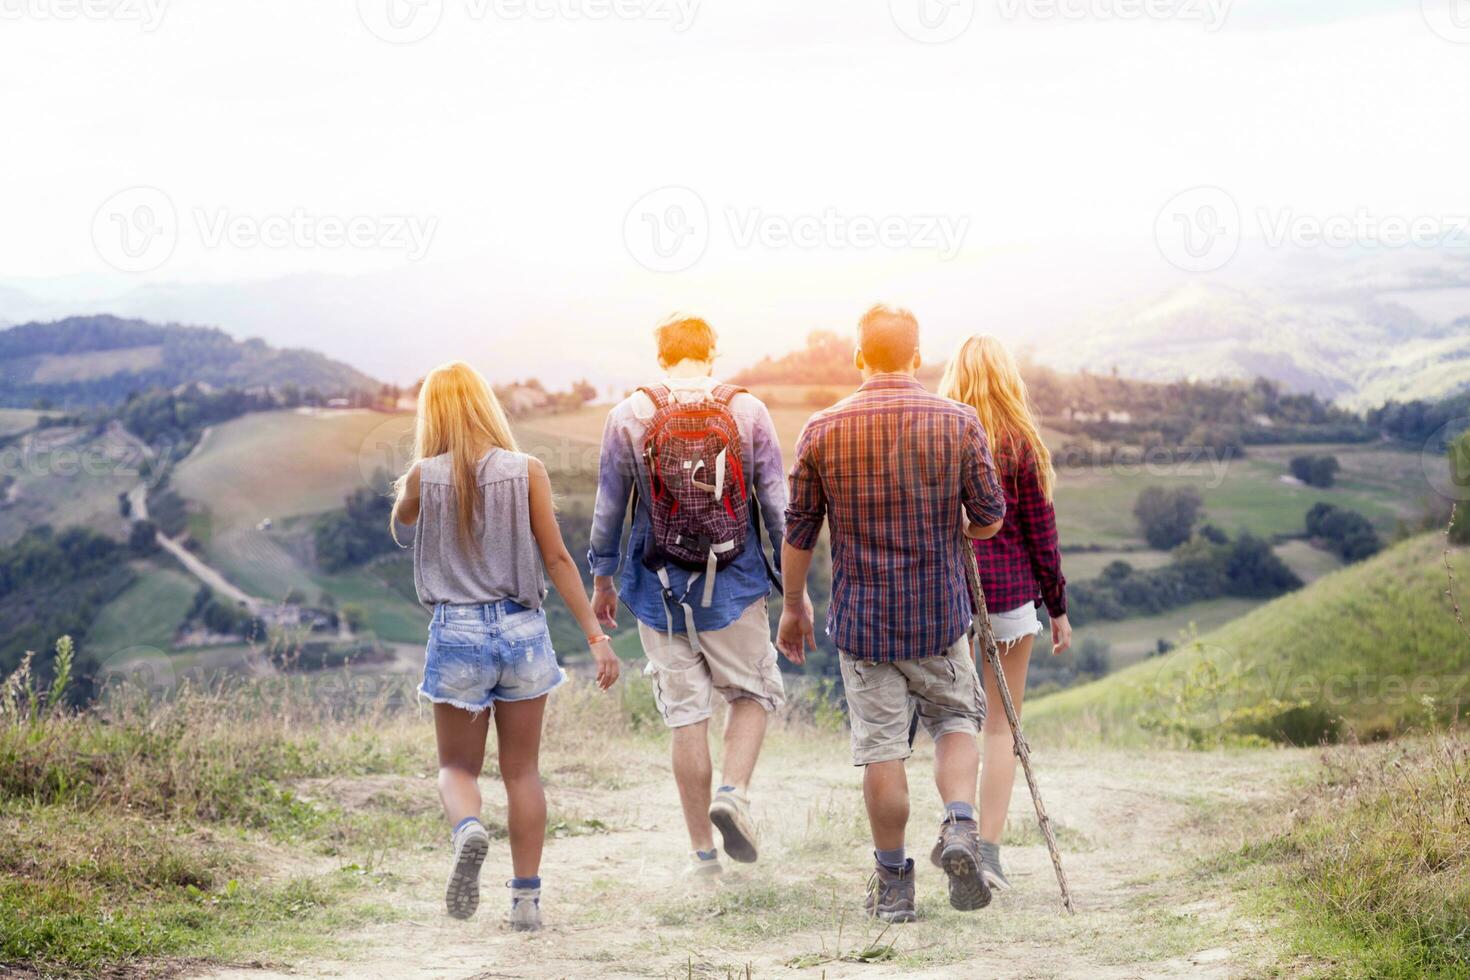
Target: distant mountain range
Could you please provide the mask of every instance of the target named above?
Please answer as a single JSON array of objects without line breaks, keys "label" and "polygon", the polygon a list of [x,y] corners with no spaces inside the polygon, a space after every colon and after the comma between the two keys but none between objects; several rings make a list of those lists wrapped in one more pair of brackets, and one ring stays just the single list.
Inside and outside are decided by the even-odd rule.
[{"label": "distant mountain range", "polygon": [[1365,276],[1347,283],[1327,283],[1305,276],[1297,280],[1246,287],[1203,282],[1180,286],[1063,332],[1064,342],[1049,345],[1049,363],[1061,369],[1107,371],[1115,367],[1126,376],[1154,380],[1269,377],[1297,391],[1314,393],[1349,407],[1365,408],[1393,400],[1436,399],[1470,388],[1470,283],[1459,279],[1427,278],[1421,282]]},{"label": "distant mountain range", "polygon": [[[0,353],[0,383],[71,384],[62,397],[87,398],[114,363],[145,381],[149,370],[178,367],[168,378],[244,384],[291,380],[325,387],[363,384],[365,372],[405,385],[448,356],[468,359],[500,384],[531,376],[557,388],[587,376],[610,398],[645,380],[652,366],[651,326],[674,308],[709,314],[721,332],[722,370],[728,374],[793,351],[814,330],[852,336],[852,317],[872,287],[853,285],[854,307],[841,315],[791,289],[768,301],[754,283],[747,298],[706,305],[697,280],[632,294],[613,271],[570,290],[553,262],[535,275],[510,284],[478,267],[447,265],[349,277],[311,273],[250,282],[161,282],[131,287],[109,281],[0,282],[0,320],[25,323],[21,331],[54,329],[34,323],[80,313],[117,314],[149,321],[215,324],[234,335],[264,338],[240,344],[213,330],[214,342],[239,351],[239,357],[218,363],[149,365],[151,339],[128,342],[129,354],[71,363],[28,361],[17,366]],[[935,366],[971,328],[991,330],[1050,367],[1156,380],[1266,377],[1356,409],[1394,400],[1433,399],[1470,387],[1470,259],[1465,250],[1246,250],[1228,268],[1203,276],[1142,274],[1160,263],[1129,259],[1053,292],[1035,283],[1031,264],[971,285],[959,277],[899,290],[887,299],[915,304],[925,323],[925,353]],[[67,347],[64,336],[42,354],[79,355],[107,348]],[[324,357],[265,346],[307,343]],[[6,389],[0,399],[29,403],[25,395]],[[1053,283],[1055,270],[1046,265],[1042,283]],[[326,357],[350,360],[356,371]]]},{"label": "distant mountain range", "polygon": [[25,407],[42,400],[58,407],[118,403],[132,392],[155,386],[172,387],[192,381],[220,387],[293,386],[330,395],[379,388],[379,382],[354,368],[310,350],[274,348],[259,339],[240,341],[215,328],[158,324],[103,315],[69,318],[49,323],[27,323],[0,331],[0,406]]}]

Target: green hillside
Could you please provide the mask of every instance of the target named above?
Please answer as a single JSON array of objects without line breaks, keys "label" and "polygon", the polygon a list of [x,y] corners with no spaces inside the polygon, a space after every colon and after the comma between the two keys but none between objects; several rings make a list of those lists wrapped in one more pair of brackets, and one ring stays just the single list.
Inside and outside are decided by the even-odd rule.
[{"label": "green hillside", "polygon": [[135,442],[113,426],[99,433],[83,426],[57,426],[20,437],[0,453],[0,546],[14,542],[29,529],[46,523],[58,529],[79,524],[121,540],[127,534],[127,523],[120,513],[118,497],[138,484],[144,460]]},{"label": "green hillside", "polygon": [[[1301,591],[1282,597],[1163,657],[1147,660],[1096,682],[1039,699],[1027,709],[1027,727],[1039,740],[1133,742],[1148,739],[1147,723],[1176,732],[1234,726],[1238,733],[1276,738],[1340,725],[1340,732],[1368,739],[1392,733],[1434,717],[1455,718],[1470,692],[1470,641],[1461,630],[1444,595],[1447,581],[1441,536],[1428,535],[1408,540],[1363,563],[1324,576]],[[1470,549],[1457,549],[1451,558],[1459,565],[1470,565]]]},{"label": "green hillside", "polygon": [[49,323],[26,323],[0,332],[0,406],[29,407],[40,400],[62,408],[121,403],[130,393],[154,387],[171,388],[191,382],[223,387],[289,386],[331,394],[378,389],[378,383],[355,369],[310,350],[273,348],[260,339],[240,341],[215,328],[156,324],[104,315],[69,318]]}]

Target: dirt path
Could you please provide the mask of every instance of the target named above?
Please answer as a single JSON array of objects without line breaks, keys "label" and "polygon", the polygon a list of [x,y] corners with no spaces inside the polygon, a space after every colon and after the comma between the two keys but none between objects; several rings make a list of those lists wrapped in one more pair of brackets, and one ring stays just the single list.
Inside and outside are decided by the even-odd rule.
[{"label": "dirt path", "polygon": [[[620,774],[591,773],[583,766],[547,773],[552,820],[577,834],[549,840],[543,872],[547,930],[533,937],[510,933],[503,924],[509,848],[497,840],[486,867],[484,905],[467,925],[448,920],[441,909],[447,849],[392,856],[385,863],[397,884],[389,901],[404,918],[345,938],[342,959],[294,964],[283,969],[224,969],[210,976],[245,980],[282,976],[404,978],[567,977],[944,977],[1227,977],[1247,972],[1271,957],[1264,931],[1191,869],[1198,856],[1241,843],[1222,828],[1243,824],[1227,817],[1255,811],[1310,762],[1310,754],[1282,751],[1229,754],[1061,752],[1039,756],[1043,790],[1057,825],[1080,913],[1070,919],[1060,912],[1050,865],[1033,824],[1023,782],[1013,803],[1005,855],[1017,888],[980,913],[960,914],[948,908],[942,874],[926,863],[939,801],[929,780],[932,752],[922,747],[910,765],[913,806],[909,848],[917,856],[921,923],[880,932],[860,915],[870,856],[857,774],[847,764],[840,736],[775,735],[762,760],[754,806],[763,834],[762,864],[729,869],[718,889],[693,885],[683,878],[685,836],[662,746],[649,740]],[[893,944],[888,958],[864,963],[839,959]],[[499,786],[486,779],[492,818],[501,816]],[[409,789],[433,800],[433,781],[425,777]],[[584,833],[594,818],[608,831]]]},{"label": "dirt path", "polygon": [[[254,611],[258,609],[259,602],[228,581],[221,573],[204,562],[180,542],[159,530],[154,537],[159,546],[173,555],[188,572],[217,593]],[[147,484],[138,484],[129,492],[130,510],[133,521],[145,521],[149,519],[147,500]]]}]

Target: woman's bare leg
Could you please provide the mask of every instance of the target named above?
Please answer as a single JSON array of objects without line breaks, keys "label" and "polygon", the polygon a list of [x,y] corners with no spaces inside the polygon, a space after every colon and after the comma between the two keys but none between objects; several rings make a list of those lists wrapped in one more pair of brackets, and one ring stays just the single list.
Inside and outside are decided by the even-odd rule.
[{"label": "woman's bare leg", "polygon": [[[987,703],[987,715],[983,730],[984,736],[983,763],[980,776],[979,832],[982,839],[998,844],[1002,835],[1014,784],[1017,762],[1014,752],[1014,742],[993,671],[982,652],[982,670]],[[1010,694],[1019,718],[1021,712],[1026,680],[1034,637],[1026,637],[1001,652],[1002,667]]]},{"label": "woman's bare leg", "polygon": [[439,762],[438,786],[445,813],[452,828],[468,817],[479,818],[482,803],[477,781],[483,766],[490,712],[484,711],[474,715],[463,709],[451,705],[437,703],[433,706]]},{"label": "woman's bare leg", "polygon": [[547,696],[527,701],[496,703],[495,714],[501,775],[507,791],[509,836],[514,873],[517,878],[533,878],[538,876],[546,832],[546,802],[539,771],[539,751],[542,734],[542,726]]}]

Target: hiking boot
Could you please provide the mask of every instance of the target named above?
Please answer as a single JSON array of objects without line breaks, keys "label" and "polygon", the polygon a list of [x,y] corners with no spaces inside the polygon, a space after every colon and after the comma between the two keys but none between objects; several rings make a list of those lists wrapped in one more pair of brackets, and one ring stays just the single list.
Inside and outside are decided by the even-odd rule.
[{"label": "hiking boot", "polygon": [[466,919],[473,915],[478,906],[480,898],[479,883],[481,868],[487,854],[490,841],[488,833],[480,822],[476,820],[465,824],[453,834],[454,863],[446,888],[446,907],[449,915],[457,919]]},{"label": "hiking boot", "polygon": [[511,908],[508,922],[513,930],[519,932],[539,931],[542,927],[541,911],[539,906],[540,888],[519,888],[511,884]]},{"label": "hiking boot", "polygon": [[982,870],[984,878],[994,891],[1007,891],[1011,889],[1011,884],[1003,873],[1000,858],[1000,845],[981,839],[979,844]]},{"label": "hiking boot", "polygon": [[952,815],[947,817],[941,827],[940,838],[936,848],[940,864],[948,878],[950,902],[953,908],[962,911],[972,911],[985,907],[992,899],[991,889],[982,872],[978,828],[975,821],[957,819]]},{"label": "hiking boot", "polygon": [[706,858],[697,851],[691,855],[690,865],[686,871],[687,878],[705,881],[712,881],[718,878],[724,872],[716,852],[710,852],[711,856]]},{"label": "hiking boot", "polygon": [[865,906],[868,915],[890,923],[907,923],[916,921],[915,898],[914,861],[910,858],[903,869],[894,870],[878,862],[869,881]]},{"label": "hiking boot", "polygon": [[722,835],[724,851],[732,860],[742,863],[754,863],[758,858],[755,827],[750,815],[748,798],[738,790],[721,790],[715,797],[709,809],[709,819]]}]

